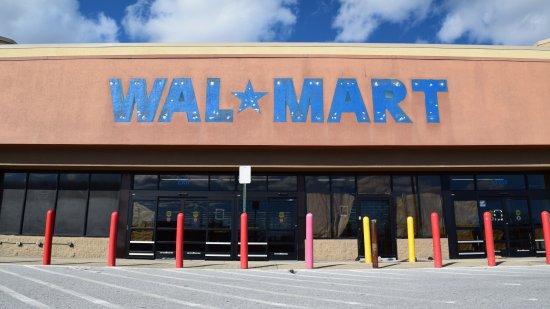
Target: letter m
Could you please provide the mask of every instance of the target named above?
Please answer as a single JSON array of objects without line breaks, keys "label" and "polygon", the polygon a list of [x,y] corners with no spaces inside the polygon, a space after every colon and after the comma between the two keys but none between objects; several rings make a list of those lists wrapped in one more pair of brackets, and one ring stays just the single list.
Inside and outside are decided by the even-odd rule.
[{"label": "letter m", "polygon": [[287,113],[285,109],[289,109],[292,122],[306,122],[309,107],[311,106],[311,122],[324,122],[323,105],[323,83],[322,79],[304,79],[300,99],[298,102],[292,78],[281,78],[279,79],[274,79],[274,122],[286,122]]}]

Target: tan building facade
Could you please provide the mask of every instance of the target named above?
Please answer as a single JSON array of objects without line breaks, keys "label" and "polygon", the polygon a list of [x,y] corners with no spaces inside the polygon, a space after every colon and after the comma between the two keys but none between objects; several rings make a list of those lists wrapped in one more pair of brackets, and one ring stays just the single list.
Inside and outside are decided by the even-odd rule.
[{"label": "tan building facade", "polygon": [[546,126],[550,93],[550,52],[542,42],[538,47],[338,44],[238,44],[216,45],[94,44],[72,45],[7,45],[0,47],[0,133],[3,197],[0,212],[0,233],[11,239],[0,246],[5,255],[8,243],[25,242],[25,238],[40,235],[45,211],[51,207],[59,213],[60,236],[77,237],[73,247],[78,248],[78,237],[105,237],[109,211],[119,210],[119,256],[146,258],[172,257],[174,217],[179,212],[185,212],[189,229],[187,258],[235,259],[242,189],[235,180],[239,165],[251,165],[255,176],[247,204],[252,235],[251,256],[259,259],[303,258],[305,212],[314,213],[317,257],[321,259],[352,259],[361,255],[362,240],[359,221],[363,215],[382,221],[383,257],[403,259],[406,216],[414,216],[420,258],[431,257],[429,215],[433,210],[440,214],[447,256],[458,258],[483,255],[484,245],[479,217],[486,209],[494,214],[499,254],[515,256],[541,254],[537,211],[549,208],[550,127]]}]

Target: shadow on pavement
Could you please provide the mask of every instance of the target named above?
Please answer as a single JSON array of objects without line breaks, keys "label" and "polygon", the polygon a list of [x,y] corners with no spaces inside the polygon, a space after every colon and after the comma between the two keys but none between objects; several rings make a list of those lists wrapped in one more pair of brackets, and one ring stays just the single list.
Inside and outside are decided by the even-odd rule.
[{"label": "shadow on pavement", "polygon": [[277,268],[280,265],[276,264],[272,264],[268,265],[264,265],[254,266],[250,266],[248,267],[249,269],[258,268],[275,267]]},{"label": "shadow on pavement", "polygon": [[449,262],[441,265],[443,266],[441,267],[445,267],[450,266],[457,263],[458,262]]},{"label": "shadow on pavement", "polygon": [[213,266],[220,266],[225,264],[206,264],[204,265],[198,265],[188,266],[184,266],[184,268],[203,268]]}]

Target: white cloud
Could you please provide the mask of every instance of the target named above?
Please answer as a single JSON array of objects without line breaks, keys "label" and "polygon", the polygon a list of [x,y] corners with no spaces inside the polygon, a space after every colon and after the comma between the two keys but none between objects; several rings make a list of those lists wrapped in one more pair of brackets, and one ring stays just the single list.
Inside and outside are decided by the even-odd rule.
[{"label": "white cloud", "polygon": [[540,40],[550,37],[550,0],[488,0],[466,1],[449,0],[446,5],[447,14],[444,19],[443,24],[437,35],[442,42],[448,43],[453,42],[462,37],[466,37],[474,43],[487,42],[496,44],[517,45],[531,45]]},{"label": "white cloud", "polygon": [[115,21],[101,13],[97,17],[91,19],[84,16],[79,12],[79,5],[77,0],[1,0],[0,5],[0,35],[11,38],[19,43],[63,43],[86,42],[112,42],[117,40],[118,27]]},{"label": "white cloud", "polygon": [[347,41],[358,42],[367,40],[371,33],[384,22],[397,23],[401,23],[412,20],[418,21],[423,19],[427,16],[432,0],[393,0],[389,1],[385,0],[339,0],[341,5],[337,15],[332,25],[337,31],[336,41]]},{"label": "white cloud", "polygon": [[219,0],[139,0],[134,4],[127,7],[125,16],[122,23],[128,35],[133,39],[157,42],[196,42],[215,41],[219,42],[234,41],[262,41],[284,39],[289,35],[296,21],[295,6],[297,0],[233,0],[229,1]]}]

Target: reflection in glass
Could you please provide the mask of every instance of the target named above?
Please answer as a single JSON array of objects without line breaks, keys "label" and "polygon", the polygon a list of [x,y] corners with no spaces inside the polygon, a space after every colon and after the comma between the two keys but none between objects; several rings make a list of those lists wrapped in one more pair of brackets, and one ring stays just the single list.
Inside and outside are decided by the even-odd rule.
[{"label": "reflection in glass", "polygon": [[157,223],[157,227],[169,227],[176,228],[177,222],[177,216],[181,211],[181,199],[160,199],[158,203]]},{"label": "reflection in glass", "polygon": [[184,200],[184,222],[185,228],[201,229],[205,229],[207,227],[208,217],[208,201],[192,200]]},{"label": "reflection in glass", "polygon": [[210,204],[210,208],[208,224],[208,228],[221,228],[230,229],[232,221],[232,203],[229,201],[211,201]]},{"label": "reflection in glass", "polygon": [[477,190],[520,190],[525,189],[525,180],[524,175],[477,175]]},{"label": "reflection in glass", "polygon": [[47,211],[51,209],[55,210],[56,190],[27,190],[26,203],[24,214],[23,231],[23,235],[43,235]]},{"label": "reflection in glass", "polygon": [[416,190],[415,177],[411,176],[393,176],[393,190],[395,199],[396,211],[396,220],[397,238],[407,238],[407,225],[406,221],[408,216],[412,216],[415,224],[415,233],[418,233],[419,227],[418,214],[419,208],[417,204]]},{"label": "reflection in glass", "polygon": [[153,228],[153,222],[155,211],[155,206],[156,202],[154,201],[142,200],[138,200],[133,202],[133,211],[132,228]]},{"label": "reflection in glass", "polygon": [[132,231],[130,236],[131,240],[132,241],[153,241],[153,230],[151,229],[135,229],[133,230]]},{"label": "reflection in glass", "polygon": [[314,218],[313,235],[314,238],[330,238],[330,181],[329,176],[306,176],[305,179],[306,185],[307,207],[307,212],[312,213]]},{"label": "reflection in glass", "polygon": [[390,176],[357,176],[357,185],[358,193],[369,194],[391,194],[391,180]]},{"label": "reflection in glass", "polygon": [[159,190],[172,190],[179,191],[177,190],[186,191],[186,190],[193,191],[207,191],[208,189],[209,178],[208,175],[160,175]]},{"label": "reflection in glass", "polygon": [[535,174],[537,175],[528,175],[528,183],[529,189],[546,189],[550,188],[550,179],[549,175]]},{"label": "reflection in glass", "polygon": [[271,191],[297,191],[297,176],[269,176],[268,179],[268,190]]},{"label": "reflection in glass", "polygon": [[231,191],[235,190],[236,177],[233,175],[211,175],[210,178],[210,190],[213,191]]},{"label": "reflection in glass", "polygon": [[432,236],[431,227],[431,213],[436,212],[439,216],[440,236],[445,238],[447,234],[445,228],[443,210],[443,201],[441,195],[441,189],[440,176],[418,176],[418,186],[420,205],[420,219],[418,223],[419,229],[417,233],[418,237],[430,238]]},{"label": "reflection in glass", "polygon": [[58,190],[57,207],[55,217],[55,235],[78,235],[82,236],[84,233],[85,219],[88,194],[88,190]]},{"label": "reflection in glass", "polygon": [[21,221],[23,213],[23,208],[25,197],[25,189],[4,189],[2,196],[2,204],[0,208],[0,233],[13,234],[20,234]]},{"label": "reflection in glass", "polygon": [[333,191],[332,197],[333,229],[333,234],[335,238],[349,238],[357,236],[357,223],[354,204],[356,188],[355,187],[355,176],[336,176],[331,178],[332,189]]},{"label": "reflection in glass", "polygon": [[479,228],[479,218],[477,204],[477,200],[468,200],[464,201],[454,200],[454,208],[456,227],[459,228]]},{"label": "reflection in glass", "polygon": [[449,176],[450,188],[452,190],[473,190],[475,189],[474,182],[474,176],[470,174],[468,175],[453,175]]},{"label": "reflection in glass", "polygon": [[133,188],[136,190],[157,190],[158,176],[159,175],[134,175],[134,181]]}]

